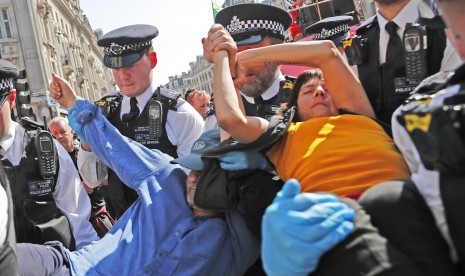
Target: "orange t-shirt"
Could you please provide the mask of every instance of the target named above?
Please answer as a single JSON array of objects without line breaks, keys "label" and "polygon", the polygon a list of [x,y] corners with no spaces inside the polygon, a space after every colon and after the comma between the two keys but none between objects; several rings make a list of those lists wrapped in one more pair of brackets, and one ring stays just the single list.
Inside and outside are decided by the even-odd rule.
[{"label": "orange t-shirt", "polygon": [[317,118],[306,121],[291,124],[286,134],[267,154],[271,162],[275,165],[277,173],[284,181],[294,178],[300,181],[303,192],[315,192],[322,191],[331,192],[340,196],[358,196],[368,188],[383,181],[394,179],[405,179],[411,176],[403,158],[396,148],[394,143],[379,124],[367,117],[358,115],[340,115],[336,116]]}]

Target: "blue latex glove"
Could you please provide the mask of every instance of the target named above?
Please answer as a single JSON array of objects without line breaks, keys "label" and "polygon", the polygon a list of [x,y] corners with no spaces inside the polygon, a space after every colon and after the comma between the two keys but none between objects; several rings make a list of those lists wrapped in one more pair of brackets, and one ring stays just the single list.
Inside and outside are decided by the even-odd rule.
[{"label": "blue latex glove", "polygon": [[256,151],[232,151],[234,152],[229,152],[217,158],[220,160],[220,165],[222,169],[231,171],[249,169],[253,170],[254,169],[265,170],[267,166],[268,161],[265,155],[260,152]]},{"label": "blue latex glove", "polygon": [[354,227],[353,221],[354,211],[344,204],[338,201],[337,197],[327,194],[300,193],[300,184],[294,179],[287,181],[270,206],[266,209],[262,225],[262,258],[264,269],[268,275],[307,275],[315,270],[319,262],[320,257],[348,236]]},{"label": "blue latex glove", "polygon": [[79,138],[82,143],[88,144],[88,143],[85,138],[85,136],[82,129],[82,125],[77,122],[76,113],[77,106],[74,106],[68,109],[68,118],[69,124],[70,126]]}]

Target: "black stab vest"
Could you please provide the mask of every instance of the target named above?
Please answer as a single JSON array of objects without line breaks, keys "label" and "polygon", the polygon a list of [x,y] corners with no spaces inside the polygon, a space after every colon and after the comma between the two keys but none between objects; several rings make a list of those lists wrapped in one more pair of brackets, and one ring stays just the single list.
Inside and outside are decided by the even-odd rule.
[{"label": "black stab vest", "polygon": [[[401,79],[406,77],[405,62],[397,60],[391,61],[379,66],[379,35],[380,31],[376,15],[368,20],[357,31],[357,35],[367,39],[365,51],[365,60],[363,64],[358,65],[358,70],[359,78],[364,88],[377,117],[377,119],[390,125],[392,113],[406,100],[413,89],[409,88],[419,84],[419,81],[412,82],[412,86],[395,89],[395,79]],[[433,30],[427,28],[427,59],[428,75],[432,75],[440,70],[441,63],[446,45],[446,37],[443,30]]]},{"label": "black stab vest", "polygon": [[[26,130],[24,138],[24,149],[23,156],[18,166],[13,166],[7,159],[3,160],[4,169],[11,184],[11,188],[14,210],[14,219],[17,242],[22,242],[40,244],[50,241],[56,240],[62,242],[65,247],[71,250],[75,250],[75,242],[68,219],[61,212],[55,202],[53,195],[57,181],[58,173],[49,179],[44,179],[40,173],[37,155],[34,144],[35,135]],[[56,170],[59,171],[59,165]]]},{"label": "black stab vest", "polygon": [[[167,117],[169,109],[176,110],[180,106],[186,102],[181,99],[175,99],[166,95],[166,89],[161,89],[161,94],[160,101],[163,107],[162,111],[162,137],[153,139],[149,138],[148,116],[147,105],[144,108],[139,116],[129,123],[122,121],[120,117],[121,103],[123,98],[121,93],[113,99],[116,101],[116,107],[107,114],[107,119],[125,136],[132,139],[150,149],[157,149],[177,159],[177,147],[171,143],[167,135],[166,126]],[[110,214],[115,218],[119,218],[130,206],[138,197],[135,191],[123,184],[114,171],[108,170],[108,178],[109,186],[103,186],[102,191],[106,197],[106,202],[109,207]],[[152,99],[157,99],[156,93],[153,94]]]}]

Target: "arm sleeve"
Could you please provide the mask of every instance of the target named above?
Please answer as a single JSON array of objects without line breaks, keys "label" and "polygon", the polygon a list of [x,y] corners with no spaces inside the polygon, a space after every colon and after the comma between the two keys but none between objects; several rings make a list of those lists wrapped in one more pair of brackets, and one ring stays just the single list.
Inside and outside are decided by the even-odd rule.
[{"label": "arm sleeve", "polygon": [[409,135],[403,126],[401,126],[396,117],[401,114],[402,105],[395,110],[393,114],[391,122],[394,142],[403,156],[412,174],[418,172],[418,168],[420,164],[420,158],[412,141]]},{"label": "arm sleeve", "polygon": [[87,140],[95,155],[111,169],[116,172],[118,176],[125,184],[134,189],[138,190],[140,184],[146,179],[152,175],[157,173],[159,169],[169,163],[170,158],[166,155],[157,150],[153,151],[128,138],[123,136],[101,113],[99,107],[85,100],[79,99],[74,107],[70,109],[70,120],[75,119],[82,127]]},{"label": "arm sleeve", "polygon": [[59,170],[56,188],[55,187],[54,195],[55,201],[57,206],[68,220],[74,237],[76,242],[76,248],[79,249],[93,241],[100,239],[89,221],[90,218],[91,208],[90,200],[81,183],[78,172],[75,167],[73,162],[64,148],[54,139],[58,153],[59,163]]}]

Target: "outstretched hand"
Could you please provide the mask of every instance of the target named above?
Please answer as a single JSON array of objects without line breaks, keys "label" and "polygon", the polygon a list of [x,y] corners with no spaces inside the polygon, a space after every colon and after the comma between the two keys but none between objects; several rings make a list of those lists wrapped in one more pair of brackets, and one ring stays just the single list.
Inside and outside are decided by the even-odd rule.
[{"label": "outstretched hand", "polygon": [[72,89],[68,82],[54,73],[52,73],[52,80],[49,87],[50,95],[53,99],[54,99],[63,107],[67,109],[77,104],[76,103],[77,96],[75,93]]}]

